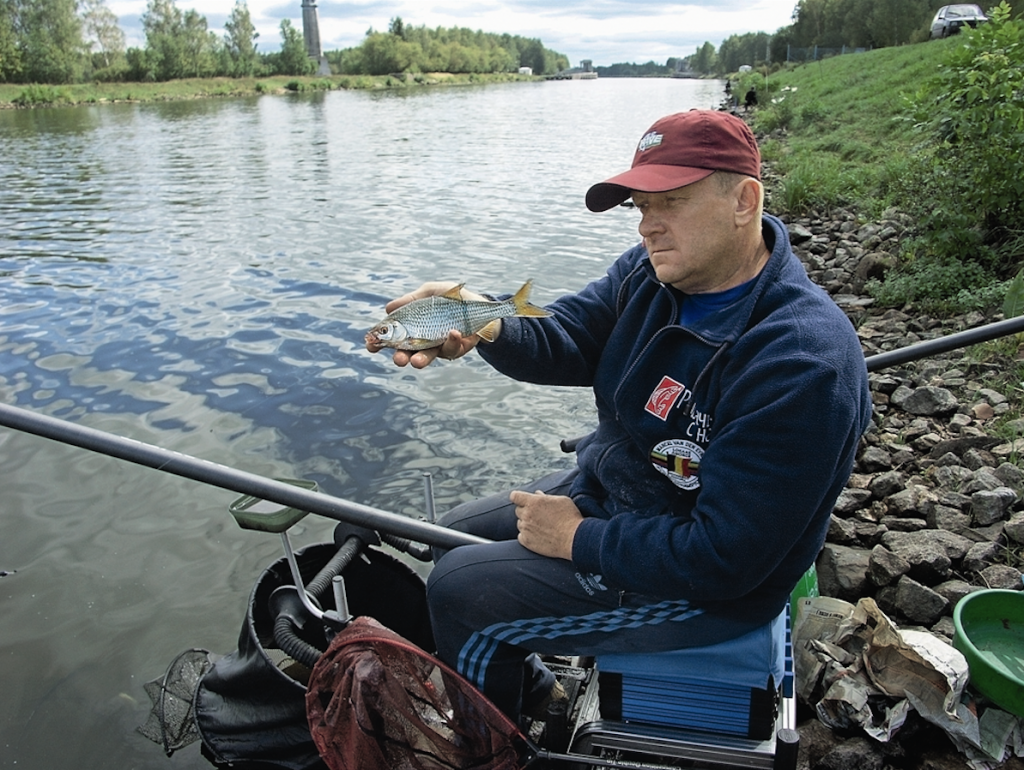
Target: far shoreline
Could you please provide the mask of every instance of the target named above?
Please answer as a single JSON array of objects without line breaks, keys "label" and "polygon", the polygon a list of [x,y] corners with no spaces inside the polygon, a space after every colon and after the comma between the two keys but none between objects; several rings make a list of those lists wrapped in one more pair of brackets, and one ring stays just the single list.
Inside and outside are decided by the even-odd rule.
[{"label": "far shoreline", "polygon": [[478,85],[499,83],[544,81],[544,77],[506,73],[484,74],[416,73],[398,73],[389,75],[276,76],[244,78],[198,78],[156,82],[137,82],[89,83],[62,85],[20,84],[0,83],[0,109],[16,109],[103,104],[172,101],[208,98],[250,96],[336,90],[406,90],[424,87]]}]

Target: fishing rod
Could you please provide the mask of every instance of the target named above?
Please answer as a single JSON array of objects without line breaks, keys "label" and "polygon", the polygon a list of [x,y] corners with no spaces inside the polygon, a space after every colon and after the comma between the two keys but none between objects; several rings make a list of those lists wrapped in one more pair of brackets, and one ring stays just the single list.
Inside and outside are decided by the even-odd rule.
[{"label": "fishing rod", "polygon": [[[0,404],[0,425],[218,487],[358,526],[386,532],[418,542],[443,548],[489,542],[484,539],[397,514],[327,495],[134,440],[5,404]],[[872,356],[866,358],[867,369],[872,372],[925,357],[1024,331],[1024,315]],[[561,442],[564,451],[572,451],[576,439]]]},{"label": "fishing rod", "polygon": [[293,508],[357,526],[385,532],[417,542],[444,548],[490,542],[485,539],[400,515],[313,491],[131,439],[4,404],[0,404],[0,425],[88,450],[171,474]]},{"label": "fishing rod", "polygon": [[1024,332],[1024,316],[1018,316],[938,338],[917,343],[895,350],[866,357],[867,370],[873,372],[929,356],[988,341],[1015,333]]}]

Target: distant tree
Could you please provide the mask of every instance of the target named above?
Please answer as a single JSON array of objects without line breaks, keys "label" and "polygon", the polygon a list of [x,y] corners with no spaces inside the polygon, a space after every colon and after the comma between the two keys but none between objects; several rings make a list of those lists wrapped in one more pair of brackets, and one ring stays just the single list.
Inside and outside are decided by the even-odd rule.
[{"label": "distant tree", "polygon": [[0,0],[0,82],[6,82],[18,80],[22,70],[22,60],[15,27],[16,15],[15,0]]},{"label": "distant tree", "polygon": [[705,42],[690,59],[690,68],[695,71],[702,74],[709,74],[715,71],[717,56],[715,46],[709,42]]},{"label": "distant tree", "polygon": [[185,77],[206,77],[216,73],[217,57],[220,42],[215,34],[208,29],[206,17],[191,9],[183,13],[172,0],[149,0],[146,13],[141,17],[147,40],[147,46],[144,63],[148,70],[145,77],[166,80]]},{"label": "distant tree", "polygon": [[388,33],[404,40],[405,34],[404,24],[401,17],[396,16],[390,20]]},{"label": "distant tree", "polygon": [[184,16],[173,0],[149,0],[146,11],[141,18],[147,42],[146,48],[145,65],[149,70],[146,74],[146,79],[166,80],[184,77],[186,67],[183,35],[184,29]]},{"label": "distant tree", "polygon": [[82,36],[82,26],[76,12],[77,0],[14,0],[14,26],[17,44],[21,52],[22,71],[20,79],[27,82],[50,83],[71,83],[80,79],[84,69],[86,49]]},{"label": "distant tree", "polygon": [[84,40],[102,67],[109,68],[117,62],[123,62],[125,51],[125,36],[118,23],[118,18],[106,5],[105,0],[79,0]]},{"label": "distant tree", "polygon": [[184,12],[182,32],[182,42],[184,74],[189,77],[210,77],[217,73],[217,53],[220,47],[220,41],[215,33],[209,30],[206,18],[193,9]]},{"label": "distant tree", "polygon": [[226,33],[223,40],[230,64],[230,74],[236,77],[249,77],[255,74],[260,65],[260,60],[255,41],[259,34],[255,29],[247,4],[242,0],[236,0],[233,10],[225,25]]},{"label": "distant tree", "polygon": [[755,66],[765,62],[768,54],[768,48],[769,36],[762,32],[731,36],[722,42],[718,52],[717,72],[724,73],[736,72],[740,66],[746,65]]},{"label": "distant tree", "polygon": [[800,47],[864,47],[873,48],[905,44],[919,38],[922,30],[940,3],[936,0],[799,0],[791,29],[791,44]]},{"label": "distant tree", "polygon": [[280,33],[282,41],[281,53],[268,57],[268,62],[276,74],[293,75],[311,75],[316,69],[316,63],[308,55],[302,32],[296,29],[289,19],[283,19],[280,25]]}]

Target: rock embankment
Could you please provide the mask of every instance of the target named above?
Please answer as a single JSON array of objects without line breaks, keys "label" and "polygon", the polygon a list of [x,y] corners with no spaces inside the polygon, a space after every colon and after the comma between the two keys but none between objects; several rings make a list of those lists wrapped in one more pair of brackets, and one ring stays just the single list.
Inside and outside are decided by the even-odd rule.
[{"label": "rock embankment", "polygon": [[[987,361],[965,348],[870,373],[875,416],[872,428],[863,439],[853,474],[835,506],[827,542],[817,564],[820,592],[854,602],[870,595],[900,628],[924,628],[949,642],[953,634],[952,608],[966,593],[983,588],[1024,589],[1024,473],[1019,464],[1024,447],[1024,420],[1006,421],[1024,383],[1015,383],[1011,392],[998,392],[990,383],[1005,381],[1005,359]],[[794,248],[813,280],[827,290],[852,319],[867,357],[999,320],[976,313],[943,319],[895,310],[878,310],[864,294],[865,283],[888,269],[911,222],[892,211],[879,222],[865,224],[849,211],[837,211],[825,216],[814,215],[787,220]],[[967,764],[942,737],[930,733],[927,725],[907,725],[891,746],[883,746],[861,737],[844,740],[811,719],[800,725],[804,738],[801,765],[815,769],[848,767],[963,768]],[[1023,768],[1024,762],[1011,758],[1004,767]],[[926,746],[914,748],[924,734]]]}]

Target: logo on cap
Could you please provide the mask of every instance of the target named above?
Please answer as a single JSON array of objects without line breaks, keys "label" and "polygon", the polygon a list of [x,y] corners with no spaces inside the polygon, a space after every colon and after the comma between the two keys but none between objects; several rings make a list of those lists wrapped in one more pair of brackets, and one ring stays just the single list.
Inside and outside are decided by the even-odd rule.
[{"label": "logo on cap", "polygon": [[642,137],[637,148],[637,152],[643,152],[648,149],[662,145],[664,135],[655,131],[651,131]]}]

